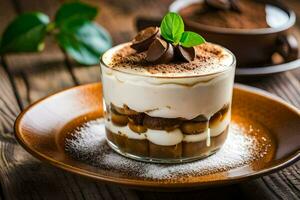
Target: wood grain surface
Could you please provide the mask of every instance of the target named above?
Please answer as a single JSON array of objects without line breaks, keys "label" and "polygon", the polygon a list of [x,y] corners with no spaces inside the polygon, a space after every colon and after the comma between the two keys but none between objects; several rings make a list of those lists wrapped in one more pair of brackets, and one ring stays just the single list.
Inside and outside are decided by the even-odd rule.
[{"label": "wood grain surface", "polygon": [[[100,81],[100,70],[98,66],[87,67],[76,64],[62,52],[58,46],[53,43],[53,39],[49,38],[44,52],[37,54],[16,54],[2,56],[0,62],[0,199],[113,199],[120,200],[131,199],[135,200],[148,199],[215,199],[219,198],[226,199],[300,199],[300,161],[290,167],[273,174],[247,182],[229,186],[196,191],[172,193],[144,192],[96,182],[74,175],[42,163],[31,156],[17,144],[13,136],[13,123],[19,112],[30,103],[46,95],[74,85]],[[165,13],[171,0],[100,0],[88,0],[87,2],[100,7],[100,13],[96,20],[109,30],[112,35],[115,44],[129,40],[135,33],[134,20],[137,15],[160,17]],[[246,83],[261,88],[281,97],[300,109],[300,69],[266,78],[258,78],[254,81]],[[38,10],[45,12],[52,18],[56,10],[62,1],[54,0],[0,0],[0,33],[5,27],[17,14],[24,12]],[[298,16],[300,16],[300,2],[296,0],[283,1],[297,11]]]}]

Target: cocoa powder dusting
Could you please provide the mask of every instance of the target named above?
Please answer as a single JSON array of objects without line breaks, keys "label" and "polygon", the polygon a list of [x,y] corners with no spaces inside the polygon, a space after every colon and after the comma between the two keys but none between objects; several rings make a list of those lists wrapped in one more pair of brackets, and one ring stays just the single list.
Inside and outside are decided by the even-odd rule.
[{"label": "cocoa powder dusting", "polygon": [[129,69],[137,71],[145,70],[151,74],[157,74],[159,73],[164,74],[181,73],[190,72],[200,68],[218,67],[221,65],[220,62],[221,59],[226,56],[229,56],[228,53],[223,50],[220,46],[209,43],[205,43],[195,47],[196,51],[196,57],[193,61],[189,62],[177,61],[171,63],[165,64],[154,64],[146,61],[146,52],[137,53],[134,49],[130,48],[130,45],[126,45],[122,48],[117,51],[113,56],[111,61],[109,65],[111,68],[118,69]]},{"label": "cocoa powder dusting", "polygon": [[247,29],[260,28],[265,28],[269,27],[267,23],[266,18],[265,4],[261,3],[251,0],[239,0],[240,12],[235,12],[231,10],[222,10],[214,9],[202,4],[194,4],[182,10],[180,13],[182,16],[205,25],[220,27],[229,28]]}]

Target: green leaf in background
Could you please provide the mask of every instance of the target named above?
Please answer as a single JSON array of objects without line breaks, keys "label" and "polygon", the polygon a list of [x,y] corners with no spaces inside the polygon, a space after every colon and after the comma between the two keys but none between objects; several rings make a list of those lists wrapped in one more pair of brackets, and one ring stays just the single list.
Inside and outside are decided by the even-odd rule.
[{"label": "green leaf in background", "polygon": [[13,20],[6,29],[3,34],[0,49],[0,53],[15,52],[28,52],[41,51],[44,46],[43,40],[46,34],[46,28],[49,21],[49,17],[43,13],[37,12],[32,13],[28,13],[22,14]]},{"label": "green leaf in background", "polygon": [[55,23],[59,26],[60,26],[65,22],[69,20],[82,19],[93,20],[96,16],[98,12],[97,8],[80,2],[71,2],[69,3],[65,3],[60,7],[55,16]]},{"label": "green leaf in background", "polygon": [[88,20],[82,19],[73,19],[75,20],[70,20],[64,23],[64,26],[60,30],[56,37],[59,44],[65,51],[79,63],[87,65],[94,65],[99,63],[99,58],[107,49],[111,47],[111,39],[109,35],[105,29],[100,26],[93,23]]},{"label": "green leaf in background", "polygon": [[184,31],[184,23],[180,15],[179,15],[175,13],[171,12],[167,14],[166,14],[163,19],[160,26],[161,32],[163,38],[170,42],[173,42],[176,46],[180,40],[181,36]]},{"label": "green leaf in background", "polygon": [[205,39],[203,37],[196,33],[188,31],[184,31],[180,40],[180,44],[184,47],[188,47],[187,48],[195,46],[201,44],[205,42]]}]

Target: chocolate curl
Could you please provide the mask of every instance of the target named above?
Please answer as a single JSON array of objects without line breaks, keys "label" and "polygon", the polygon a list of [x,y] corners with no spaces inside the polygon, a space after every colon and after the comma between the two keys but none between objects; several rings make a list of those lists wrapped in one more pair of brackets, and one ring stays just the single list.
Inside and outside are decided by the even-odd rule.
[{"label": "chocolate curl", "polygon": [[137,52],[141,52],[146,51],[154,40],[155,40],[159,33],[159,28],[157,27],[149,27],[139,32],[135,37],[132,42],[131,47],[132,48],[136,50]]},{"label": "chocolate curl", "polygon": [[174,56],[174,50],[173,46],[169,43],[160,38],[156,38],[152,44],[150,46],[147,52],[147,55],[146,59],[148,62],[157,63],[161,63],[163,64],[168,63],[172,61]]}]

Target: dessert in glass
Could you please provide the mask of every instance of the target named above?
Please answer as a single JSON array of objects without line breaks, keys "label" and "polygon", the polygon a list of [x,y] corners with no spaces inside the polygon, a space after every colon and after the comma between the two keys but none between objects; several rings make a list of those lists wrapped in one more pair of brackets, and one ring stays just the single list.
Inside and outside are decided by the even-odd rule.
[{"label": "dessert in glass", "polygon": [[101,65],[103,92],[104,113],[107,140],[110,147],[124,156],[143,161],[165,163],[175,163],[191,161],[205,157],[214,153],[222,146],[227,137],[231,114],[231,105],[235,66],[235,57],[230,51],[218,45],[206,42],[202,44],[187,48],[179,45],[175,46],[162,38],[160,27],[149,27],[138,34],[132,42],[121,44],[110,49],[102,56]]}]

